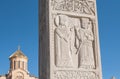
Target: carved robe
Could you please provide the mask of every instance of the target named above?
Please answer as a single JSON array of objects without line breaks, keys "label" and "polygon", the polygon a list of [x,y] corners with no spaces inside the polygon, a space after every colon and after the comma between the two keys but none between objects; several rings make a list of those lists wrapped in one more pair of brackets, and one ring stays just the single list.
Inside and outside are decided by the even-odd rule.
[{"label": "carved robe", "polygon": [[79,56],[80,60],[79,58],[80,62],[80,67],[83,68],[94,68],[95,66],[94,58],[93,47],[93,40],[94,40],[92,31],[89,29],[82,29],[80,30],[79,31],[80,36],[79,39],[81,40],[80,51],[79,49],[79,54],[80,58]]},{"label": "carved robe", "polygon": [[55,44],[56,42],[55,47],[56,51],[55,49],[56,54],[55,58],[56,56],[56,66],[61,67],[71,67],[72,63],[71,60],[70,47],[69,41],[70,43],[69,38],[69,31],[67,30],[70,30],[64,27],[62,29],[61,27],[57,27],[59,28],[56,28],[55,33]]}]

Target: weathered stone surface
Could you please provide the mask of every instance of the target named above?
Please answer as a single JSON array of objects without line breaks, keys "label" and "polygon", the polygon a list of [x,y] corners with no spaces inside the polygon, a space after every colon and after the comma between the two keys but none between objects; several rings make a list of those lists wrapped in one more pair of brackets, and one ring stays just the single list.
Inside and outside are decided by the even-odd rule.
[{"label": "weathered stone surface", "polygon": [[40,10],[39,14],[40,20],[39,21],[40,29],[39,27],[40,43],[40,78],[43,79],[102,79],[101,67],[100,54],[99,46],[98,29],[97,17],[96,6],[96,1],[94,0],[39,0]]}]

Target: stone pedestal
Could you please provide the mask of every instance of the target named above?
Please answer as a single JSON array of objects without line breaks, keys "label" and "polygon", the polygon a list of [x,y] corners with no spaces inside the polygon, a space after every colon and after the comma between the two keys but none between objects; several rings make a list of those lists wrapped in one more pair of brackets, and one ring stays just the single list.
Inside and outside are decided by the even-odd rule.
[{"label": "stone pedestal", "polygon": [[100,54],[99,46],[98,29],[97,16],[96,5],[96,1],[94,0],[39,0],[39,26],[39,47],[40,55],[39,53],[40,61],[40,79],[102,79],[101,67]]}]

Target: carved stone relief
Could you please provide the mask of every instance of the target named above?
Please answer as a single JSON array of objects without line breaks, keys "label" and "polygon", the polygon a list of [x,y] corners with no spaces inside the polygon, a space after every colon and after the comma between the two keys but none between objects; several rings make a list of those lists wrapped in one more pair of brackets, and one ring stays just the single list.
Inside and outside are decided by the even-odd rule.
[{"label": "carved stone relief", "polygon": [[95,3],[93,1],[85,0],[51,0],[52,2],[51,1],[52,8],[53,10],[64,11],[77,13],[84,14],[95,15]]},{"label": "carved stone relief", "polygon": [[[102,79],[101,67],[100,56],[99,48],[98,29],[97,19],[96,8],[96,0],[40,0],[41,7],[40,10],[41,13],[40,14],[41,18],[40,19],[41,26],[40,31],[40,44],[41,48],[40,52],[41,60],[41,76],[42,74],[41,78],[46,79]],[[44,77],[44,75],[46,75],[48,76]],[[43,48],[46,47],[48,48]]]},{"label": "carved stone relief", "polygon": [[84,72],[80,71],[56,71],[54,74],[54,78],[57,79],[99,79],[97,75],[98,74],[96,74],[93,72],[88,72],[82,71]]},{"label": "carved stone relief", "polygon": [[70,36],[68,26],[68,17],[64,15],[60,15],[62,16],[57,16],[55,21],[56,23],[57,28],[55,30],[55,43],[56,47],[55,45],[56,49],[56,65],[59,66],[71,67],[72,63],[69,49],[70,44],[69,43],[69,38]]},{"label": "carved stone relief", "polygon": [[80,41],[80,45],[78,49],[79,54],[80,66],[82,68],[95,68],[94,56],[93,45],[94,37],[92,29],[93,27],[92,28],[92,24],[90,20],[91,19],[85,18],[81,18],[81,23],[82,21],[81,27],[82,28],[77,31],[78,32],[77,35],[79,36],[77,36]]},{"label": "carved stone relief", "polygon": [[54,32],[55,44],[55,63],[57,67],[65,67],[69,68],[67,67],[80,68],[91,69],[95,68],[94,50],[93,45],[94,45],[93,43],[94,39],[93,30],[93,24],[91,19],[89,18],[82,18],[84,17],[79,18],[75,18],[65,15],[59,14],[61,15],[57,15],[54,20],[55,23],[54,23],[56,27]]}]

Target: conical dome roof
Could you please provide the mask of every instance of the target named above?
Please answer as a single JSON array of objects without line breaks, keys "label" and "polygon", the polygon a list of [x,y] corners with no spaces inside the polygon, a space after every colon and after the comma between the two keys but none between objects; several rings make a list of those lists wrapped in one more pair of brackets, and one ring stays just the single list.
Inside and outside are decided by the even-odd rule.
[{"label": "conical dome roof", "polygon": [[10,59],[13,58],[19,57],[20,58],[24,58],[28,59],[27,56],[26,57],[20,49],[18,50],[9,57]]}]

